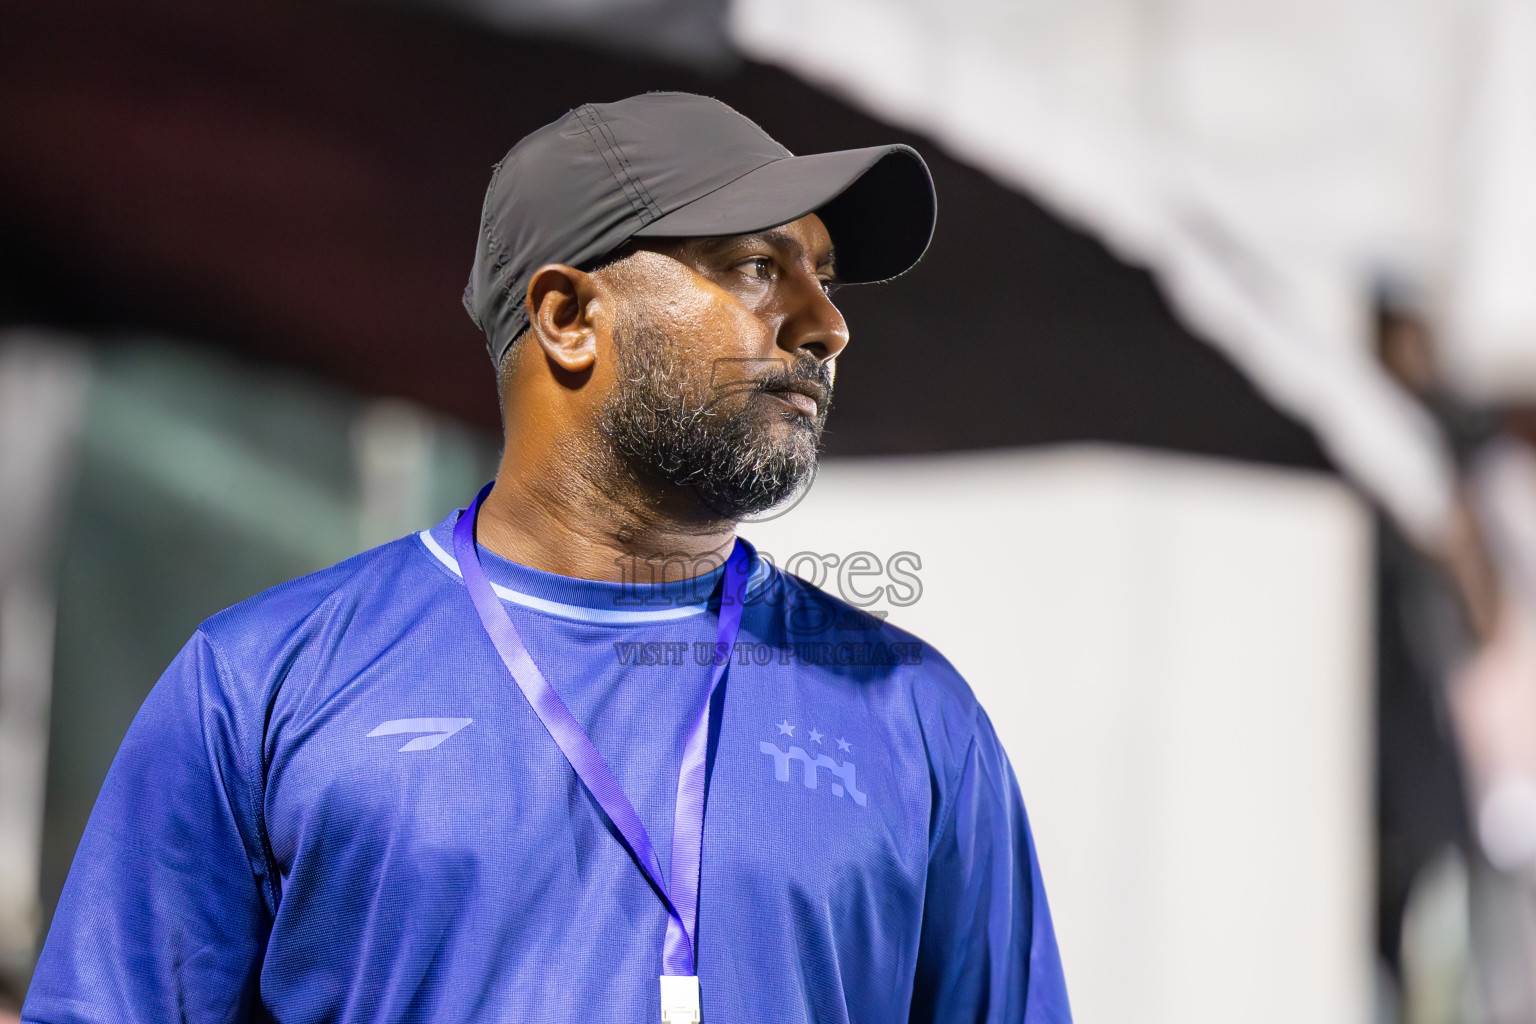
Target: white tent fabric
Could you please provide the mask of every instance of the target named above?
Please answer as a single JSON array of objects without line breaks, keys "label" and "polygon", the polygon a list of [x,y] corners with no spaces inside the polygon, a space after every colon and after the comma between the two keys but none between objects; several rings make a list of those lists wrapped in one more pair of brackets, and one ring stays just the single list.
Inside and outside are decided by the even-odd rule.
[{"label": "white tent fabric", "polygon": [[743,52],[789,68],[927,136],[1098,234],[1125,259],[1150,267],[1186,324],[1228,355],[1277,404],[1313,427],[1336,462],[1422,540],[1433,543],[1448,521],[1454,478],[1445,442],[1417,404],[1378,369],[1370,350],[1372,296],[1382,287],[1419,297],[1455,347],[1449,365],[1487,397],[1536,394],[1536,289],[1520,286],[1536,257],[1536,199],[1519,194],[1536,175],[1536,59],[1536,0],[798,0],[733,0],[730,31]]},{"label": "white tent fabric", "polygon": [[1528,0],[1487,0],[1477,27],[1479,60],[1471,86],[1465,145],[1458,168],[1462,200],[1455,272],[1448,294],[1447,324],[1452,368],[1466,390],[1496,398],[1527,400],[1536,397],[1536,4]]}]

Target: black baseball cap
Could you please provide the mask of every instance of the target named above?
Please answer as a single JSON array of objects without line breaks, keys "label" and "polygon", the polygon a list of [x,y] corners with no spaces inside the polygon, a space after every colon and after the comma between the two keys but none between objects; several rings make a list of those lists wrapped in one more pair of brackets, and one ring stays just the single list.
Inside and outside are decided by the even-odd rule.
[{"label": "black baseball cap", "polygon": [[494,169],[485,198],[475,259],[462,302],[473,320],[486,332],[489,353],[496,363],[528,324],[524,298],[533,272],[546,263],[589,266],[636,237],[711,237],[749,233],[784,224],[814,211],[822,218],[835,245],[838,277],[841,283],[869,283],[892,279],[915,265],[931,240],[937,209],[927,165],[913,148],[897,144],[796,157],[748,119],[717,99],[686,93],[652,92],[609,103],[583,105],[523,138]]}]

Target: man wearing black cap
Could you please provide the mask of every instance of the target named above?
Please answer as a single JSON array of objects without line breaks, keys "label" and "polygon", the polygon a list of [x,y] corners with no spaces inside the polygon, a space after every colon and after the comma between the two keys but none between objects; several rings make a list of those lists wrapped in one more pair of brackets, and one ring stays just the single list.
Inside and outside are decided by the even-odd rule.
[{"label": "man wearing black cap", "polygon": [[1018,789],[988,719],[947,661],[919,641],[776,570],[733,534],[736,520],[784,503],[809,481],[847,326],[828,296],[833,284],[879,281],[907,270],[925,249],[935,217],[931,182],[918,154],[902,146],[795,157],[723,103],[688,94],[652,94],[582,107],[522,140],[492,175],[465,306],[485,331],[501,388],[507,443],[495,485],[435,527],[260,595],[206,621],[154,689],[122,745],[78,852],[23,1012],[27,1021],[652,1021],[1064,1022],[1070,1019],[1054,937]]}]

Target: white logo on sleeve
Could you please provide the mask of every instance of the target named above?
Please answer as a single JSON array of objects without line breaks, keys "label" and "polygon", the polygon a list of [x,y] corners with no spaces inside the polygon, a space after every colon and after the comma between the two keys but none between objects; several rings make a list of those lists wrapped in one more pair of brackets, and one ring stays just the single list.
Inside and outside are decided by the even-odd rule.
[{"label": "white logo on sleeve", "polygon": [[471,718],[411,718],[386,721],[375,728],[366,735],[370,738],[384,736],[410,734],[420,734],[400,747],[397,752],[425,751],[436,747],[473,722]]}]

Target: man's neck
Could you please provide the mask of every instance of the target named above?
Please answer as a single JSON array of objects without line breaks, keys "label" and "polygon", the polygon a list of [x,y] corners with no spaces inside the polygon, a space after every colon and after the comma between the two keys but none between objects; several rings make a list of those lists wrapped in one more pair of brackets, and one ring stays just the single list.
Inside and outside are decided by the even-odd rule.
[{"label": "man's neck", "polygon": [[[696,576],[725,561],[734,540],[734,523],[709,512],[690,492],[678,488],[650,489],[619,471],[597,469],[605,460],[593,458],[592,452],[558,454],[548,459],[519,458],[509,445],[493,489],[482,506],[476,525],[477,541],[492,552],[517,563],[551,573],[589,580],[659,582]],[[649,563],[652,569],[636,571],[636,562]]]}]

